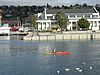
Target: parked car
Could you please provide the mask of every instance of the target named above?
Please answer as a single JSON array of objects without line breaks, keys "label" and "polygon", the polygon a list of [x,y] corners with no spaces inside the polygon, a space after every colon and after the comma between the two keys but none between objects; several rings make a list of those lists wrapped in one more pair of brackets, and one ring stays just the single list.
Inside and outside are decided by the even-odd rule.
[{"label": "parked car", "polygon": [[11,26],[10,31],[14,31],[14,32],[19,30],[19,28],[17,27],[12,27]]},{"label": "parked car", "polygon": [[22,32],[27,32],[32,31],[32,29],[27,27],[23,27],[19,28],[19,31]]}]

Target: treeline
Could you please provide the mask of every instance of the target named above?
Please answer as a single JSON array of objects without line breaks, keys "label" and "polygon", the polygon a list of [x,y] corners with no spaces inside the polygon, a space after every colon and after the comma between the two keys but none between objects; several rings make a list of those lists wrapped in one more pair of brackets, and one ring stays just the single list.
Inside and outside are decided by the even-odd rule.
[{"label": "treeline", "polygon": [[[37,5],[29,6],[10,6],[4,5],[0,6],[0,8],[2,11],[2,19],[18,19],[16,18],[22,19],[26,17],[28,17],[34,14],[41,12],[43,12],[44,8],[45,7],[51,9],[62,9],[60,8],[66,9],[75,8],[88,7],[93,7],[84,3],[83,5],[78,4],[67,6],[64,5],[60,6],[52,6],[48,4],[45,6],[35,6]],[[97,9],[100,11],[100,8]]]},{"label": "treeline", "polygon": [[43,11],[44,10],[44,6],[7,6],[3,5],[5,6],[0,6],[0,8],[2,11],[2,19],[15,19],[19,17],[20,18],[24,18],[29,16]]}]

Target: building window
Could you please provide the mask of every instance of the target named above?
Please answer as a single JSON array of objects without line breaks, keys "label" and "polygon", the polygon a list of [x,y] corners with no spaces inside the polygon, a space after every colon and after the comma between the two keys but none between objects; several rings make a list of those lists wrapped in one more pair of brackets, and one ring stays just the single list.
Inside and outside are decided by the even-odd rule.
[{"label": "building window", "polygon": [[51,22],[51,25],[55,25],[55,22]]},{"label": "building window", "polygon": [[100,25],[100,20],[99,23]]},{"label": "building window", "polygon": [[98,18],[98,15],[93,15],[93,18]]},{"label": "building window", "polygon": [[56,25],[59,23],[55,22],[55,26]]},{"label": "building window", "polygon": [[44,23],[43,21],[43,25],[46,25],[45,21]]},{"label": "building window", "polygon": [[90,26],[93,27],[93,25]]},{"label": "building window", "polygon": [[70,18],[75,18],[75,15],[70,15]]},{"label": "building window", "polygon": [[97,27],[97,21],[94,21],[94,27]]},{"label": "building window", "polygon": [[42,27],[41,25],[41,29],[42,31]]},{"label": "building window", "polygon": [[68,24],[71,24],[71,22],[68,22]]},{"label": "building window", "polygon": [[90,15],[85,15],[85,18],[90,18]]},{"label": "building window", "polygon": [[39,24],[42,25],[42,23]]},{"label": "building window", "polygon": [[47,16],[48,21],[49,20],[53,19],[53,17],[51,16]]},{"label": "building window", "polygon": [[38,21],[38,25],[41,25],[40,21],[39,23]]},{"label": "building window", "polygon": [[90,21],[90,24],[93,25],[93,21]]},{"label": "building window", "polygon": [[95,24],[98,22],[94,21],[94,25]]},{"label": "building window", "polygon": [[77,15],[77,18],[82,18],[84,16],[82,15]]},{"label": "building window", "polygon": [[97,25],[94,26],[97,27]]},{"label": "building window", "polygon": [[76,25],[76,22],[72,22],[73,25]]}]

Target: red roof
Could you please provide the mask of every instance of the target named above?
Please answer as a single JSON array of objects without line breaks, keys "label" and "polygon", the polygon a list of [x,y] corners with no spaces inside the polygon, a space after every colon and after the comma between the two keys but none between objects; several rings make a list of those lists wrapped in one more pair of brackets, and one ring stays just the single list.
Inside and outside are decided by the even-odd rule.
[{"label": "red roof", "polygon": [[18,24],[20,22],[17,20],[1,20],[1,23],[5,23],[14,24]]}]

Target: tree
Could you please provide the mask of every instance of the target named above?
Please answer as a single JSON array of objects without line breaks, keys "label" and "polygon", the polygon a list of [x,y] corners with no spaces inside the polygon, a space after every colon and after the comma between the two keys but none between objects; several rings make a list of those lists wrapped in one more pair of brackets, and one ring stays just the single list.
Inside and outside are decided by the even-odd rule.
[{"label": "tree", "polygon": [[80,28],[84,29],[88,29],[90,25],[89,21],[86,20],[88,19],[81,18],[83,19],[79,19],[78,24]]},{"label": "tree", "polygon": [[83,7],[87,7],[88,6],[85,2],[83,5]]},{"label": "tree", "polygon": [[68,21],[67,17],[64,13],[63,11],[59,11],[58,13],[57,11],[56,18],[57,22],[58,22],[61,29],[66,29],[67,27],[67,21]]},{"label": "tree", "polygon": [[32,15],[31,20],[32,27],[35,29],[37,29],[37,24],[36,20],[37,20],[36,16]]},{"label": "tree", "polygon": [[53,7],[47,3],[47,6],[46,7],[50,9]]},{"label": "tree", "polygon": [[79,4],[75,4],[74,6],[81,6]]}]

